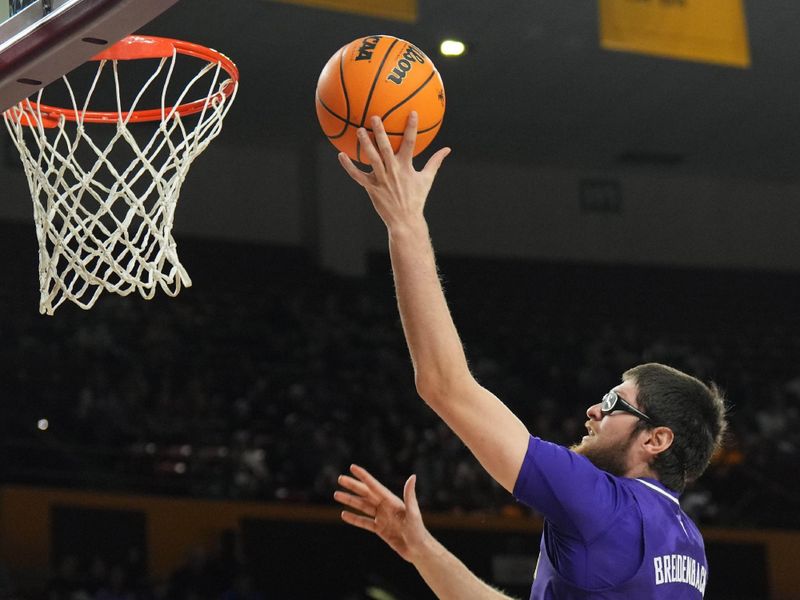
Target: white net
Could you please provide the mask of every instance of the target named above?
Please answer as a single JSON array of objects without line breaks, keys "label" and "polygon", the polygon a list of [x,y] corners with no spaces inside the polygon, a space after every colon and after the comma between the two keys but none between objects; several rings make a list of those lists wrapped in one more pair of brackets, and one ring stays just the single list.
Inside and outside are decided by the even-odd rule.
[{"label": "white net", "polygon": [[[125,296],[136,291],[149,300],[159,288],[172,297],[192,282],[179,260],[172,234],[175,211],[182,184],[193,161],[220,132],[223,120],[234,101],[237,86],[219,64],[202,61],[202,67],[195,72],[195,59],[186,85],[177,84],[180,91],[169,94],[176,85],[175,67],[181,55],[174,51],[171,57],[139,62],[158,63],[130,104],[124,103],[120,89],[120,63],[131,61],[99,60],[84,100],[78,103],[74,86],[63,76],[70,118],[49,115],[41,106],[43,92],[4,112],[5,123],[19,151],[32,195],[39,250],[40,313],[51,315],[67,299],[88,310],[104,290]],[[104,77],[109,79],[107,95],[114,95],[115,117],[109,124],[93,124],[85,119],[94,95],[102,95]],[[135,123],[134,112],[148,93],[160,99],[160,112],[151,124]],[[175,107],[195,100],[194,93],[207,100],[196,114],[183,117]],[[233,93],[222,91],[232,85]]]}]

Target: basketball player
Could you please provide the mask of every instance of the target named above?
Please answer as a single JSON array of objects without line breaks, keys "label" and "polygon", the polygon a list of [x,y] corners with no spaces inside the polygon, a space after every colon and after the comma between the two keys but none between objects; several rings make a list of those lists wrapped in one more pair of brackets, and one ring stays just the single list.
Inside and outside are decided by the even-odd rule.
[{"label": "basketball player", "polygon": [[[429,190],[449,149],[438,150],[419,173],[412,166],[418,116],[411,114],[399,152],[395,155],[379,118],[371,119],[375,144],[362,128],[357,135],[373,167],[369,174],[358,169],[344,153],[338,156],[345,171],[366,190],[387,229],[399,309],[415,372],[416,387],[421,397],[456,433],[495,480],[519,500],[545,515],[544,528],[530,599],[628,599],[685,600],[702,598],[709,577],[701,532],[680,508],[678,497],[686,485],[702,474],[726,427],[724,403],[717,389],[674,369],[658,364],[644,364],[623,373],[622,382],[587,409],[586,436],[571,450],[534,437],[498,398],[478,384],[471,374],[439,280],[423,210]],[[413,564],[438,598],[460,600],[509,598],[480,580],[431,536],[423,524],[416,498],[414,475],[406,481],[402,501],[362,468],[353,465],[352,476],[342,475],[335,499],[350,509],[342,512],[343,521],[377,534],[403,558]]]}]

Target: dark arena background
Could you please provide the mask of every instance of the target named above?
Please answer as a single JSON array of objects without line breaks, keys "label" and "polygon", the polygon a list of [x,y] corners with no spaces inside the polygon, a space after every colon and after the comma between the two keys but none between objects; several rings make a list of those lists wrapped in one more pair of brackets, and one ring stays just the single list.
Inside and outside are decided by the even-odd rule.
[{"label": "dark arena background", "polygon": [[[567,445],[580,441],[586,412],[630,367],[644,361],[664,362],[720,385],[730,404],[730,435],[704,476],[682,495],[682,504],[704,533],[710,567],[709,600],[791,600],[800,598],[800,192],[800,6],[793,0],[744,1],[747,64],[653,51],[629,53],[604,42],[598,23],[611,2],[511,1],[300,2],[181,0],[140,31],[197,42],[225,52],[241,69],[241,88],[218,139],[196,160],[183,185],[174,225],[179,254],[194,283],[175,298],[103,295],[89,312],[67,302],[52,316],[40,316],[36,236],[26,175],[5,127],[0,139],[0,598],[71,600],[79,598],[414,600],[434,597],[414,570],[372,535],[343,525],[332,497],[338,477],[353,461],[364,465],[397,493],[414,472],[424,517],[432,532],[480,576],[515,597],[528,597],[543,522],[492,481],[464,446],[418,397],[397,311],[384,229],[365,194],[343,173],[314,113],[315,78],[334,51],[359,36],[384,33],[413,41],[436,62],[448,94],[443,130],[416,164],[444,145],[453,148],[434,185],[426,211],[448,300],[476,378],[506,402],[536,436]],[[464,56],[443,57],[438,46],[447,36],[467,43]],[[661,9],[693,10],[695,1],[641,0]]]}]

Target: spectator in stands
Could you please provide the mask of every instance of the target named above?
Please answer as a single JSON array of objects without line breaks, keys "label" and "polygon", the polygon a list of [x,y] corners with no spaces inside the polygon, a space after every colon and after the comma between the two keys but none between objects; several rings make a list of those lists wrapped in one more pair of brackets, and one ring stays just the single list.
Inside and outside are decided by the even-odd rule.
[{"label": "spectator in stands", "polygon": [[116,565],[109,571],[108,583],[99,589],[94,600],[137,600],[136,594],[129,584],[127,574],[122,566]]}]

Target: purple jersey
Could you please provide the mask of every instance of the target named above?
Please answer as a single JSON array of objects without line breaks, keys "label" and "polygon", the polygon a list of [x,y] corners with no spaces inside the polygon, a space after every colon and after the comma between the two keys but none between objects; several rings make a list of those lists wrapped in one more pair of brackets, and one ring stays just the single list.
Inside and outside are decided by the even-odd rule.
[{"label": "purple jersey", "polygon": [[514,497],[543,514],[545,518],[540,550],[530,600],[620,600],[624,599],[671,600],[700,600],[703,596],[709,574],[702,537],[696,526],[680,508],[678,496],[654,479],[634,479],[614,476],[595,467],[588,459],[561,446],[532,437],[514,489]]}]

